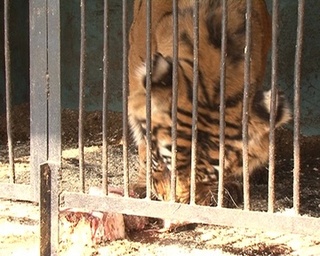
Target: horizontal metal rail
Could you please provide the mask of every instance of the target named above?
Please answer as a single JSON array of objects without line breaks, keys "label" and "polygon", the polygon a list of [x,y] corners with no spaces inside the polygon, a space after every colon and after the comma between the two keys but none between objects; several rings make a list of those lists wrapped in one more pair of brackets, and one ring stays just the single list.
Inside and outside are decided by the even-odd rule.
[{"label": "horizontal metal rail", "polygon": [[0,198],[5,198],[13,200],[32,201],[34,201],[34,194],[33,196],[34,191],[34,187],[30,185],[21,184],[7,183],[0,183]]},{"label": "horizontal metal rail", "polygon": [[194,223],[201,223],[250,228],[273,231],[280,231],[286,233],[313,235],[320,230],[320,218],[288,214],[284,213],[274,213],[250,211],[235,209],[212,207],[165,202],[154,201],[146,199],[124,198],[105,196],[95,196],[86,194],[65,192],[62,196],[63,207],[70,208],[82,208],[85,210],[89,210],[108,212],[114,212],[132,215],[147,216],[157,218],[181,220],[190,220]]}]

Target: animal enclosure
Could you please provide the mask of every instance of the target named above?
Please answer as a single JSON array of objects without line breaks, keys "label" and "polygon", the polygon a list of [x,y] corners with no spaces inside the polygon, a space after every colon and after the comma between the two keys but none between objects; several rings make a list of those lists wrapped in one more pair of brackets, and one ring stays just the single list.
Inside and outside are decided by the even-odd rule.
[{"label": "animal enclosure", "polygon": [[[73,94],[79,104],[77,109],[64,108],[61,101],[63,88],[61,64],[63,44],[61,38],[62,24],[60,19],[62,10],[59,1],[37,1],[29,0],[29,13],[30,99],[22,104],[14,104],[13,95],[20,93],[12,82],[15,75],[12,68],[13,45],[12,29],[9,25],[12,18],[9,1],[4,3],[4,73],[5,108],[0,117],[0,198],[19,200],[41,203],[42,254],[57,252],[59,245],[59,213],[60,209],[79,208],[88,211],[115,212],[124,214],[209,224],[283,231],[288,233],[313,234],[320,229],[320,165],[320,155],[316,148],[320,141],[319,133],[307,137],[300,131],[308,118],[302,108],[305,100],[302,67],[309,64],[303,61],[304,50],[312,51],[313,44],[304,45],[305,18],[305,1],[297,1],[297,20],[293,70],[294,79],[290,89],[279,87],[279,49],[281,41],[279,35],[280,10],[278,1],[271,1],[272,39],[267,76],[264,83],[270,91],[270,109],[269,158],[267,164],[249,175],[248,166],[248,117],[251,64],[250,66],[252,1],[246,0],[246,21],[244,25],[246,44],[243,56],[244,92],[241,99],[243,103],[241,124],[242,128],[241,139],[243,143],[243,175],[239,181],[243,194],[243,202],[233,204],[231,208],[224,207],[224,178],[221,174],[228,149],[225,145],[225,125],[219,125],[219,169],[218,190],[214,198],[216,204],[212,206],[196,205],[195,200],[196,196],[197,136],[197,107],[193,108],[191,121],[192,131],[192,140],[190,180],[190,204],[175,203],[177,172],[170,172],[170,197],[167,201],[154,199],[152,155],[152,147],[147,147],[146,174],[146,195],[142,198],[132,198],[131,188],[139,179],[138,174],[140,167],[137,147],[130,129],[128,97],[130,93],[128,68],[129,36],[131,23],[128,14],[131,10],[132,1],[121,1],[121,33],[117,35],[122,47],[120,83],[118,89],[122,96],[122,111],[111,110],[109,102],[113,100],[115,86],[110,79],[113,55],[110,31],[115,22],[111,17],[110,1],[104,1],[102,10],[103,43],[96,47],[103,52],[100,61],[100,88],[96,96],[102,103],[99,110],[88,111],[88,92],[92,89],[88,80],[92,67],[88,62],[90,31],[88,27],[88,1],[81,1],[79,12],[80,20],[78,92]],[[226,102],[223,96],[225,85],[225,70],[227,65],[228,29],[226,1],[221,1],[221,64],[216,68],[221,77],[219,84],[220,97],[219,112],[219,123],[224,123]],[[198,76],[201,71],[199,53],[199,1],[194,1],[192,8],[193,25],[192,38],[193,78]],[[145,74],[152,73],[153,61],[151,51],[153,1],[146,1],[145,9],[146,57]],[[275,130],[276,123],[277,93],[279,89],[283,90],[284,97],[288,99],[292,114],[292,121],[285,126]],[[152,76],[146,76],[146,144],[152,146],[152,114],[150,101]],[[173,50],[173,62],[178,61],[179,15],[179,1],[172,1],[172,24]],[[174,118],[178,102],[172,99],[172,137],[171,158],[176,160],[179,146],[175,137],[178,120]],[[123,197],[108,196],[109,187],[121,188]],[[199,78],[192,81],[192,95],[196,95],[199,87]],[[105,196],[89,194],[91,187],[99,187]],[[320,130],[316,120],[311,122],[316,132]],[[198,98],[193,96],[192,106],[199,105]],[[178,80],[177,74],[172,76],[172,87]],[[179,92],[173,89],[172,94],[179,99]],[[177,68],[177,62],[172,69]]]}]

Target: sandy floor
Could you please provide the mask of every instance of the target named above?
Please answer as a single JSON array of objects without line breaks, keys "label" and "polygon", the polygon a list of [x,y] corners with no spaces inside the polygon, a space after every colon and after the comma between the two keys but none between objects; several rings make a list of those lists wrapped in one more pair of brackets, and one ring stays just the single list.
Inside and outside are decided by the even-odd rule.
[{"label": "sandy floor", "polygon": [[[91,244],[89,226],[84,223],[79,223],[72,235],[68,233],[66,227],[62,225],[60,229],[61,238],[59,255],[171,255],[169,254],[180,255],[320,255],[320,234],[313,236],[290,235],[273,232],[262,232],[257,230],[253,230],[225,227],[203,225],[199,225],[193,230],[160,234],[141,231],[141,232],[130,235],[130,238],[119,241],[107,242],[97,245]],[[39,255],[39,225],[38,220],[39,214],[38,207],[29,203],[13,202],[1,200],[0,203],[0,250],[2,255]]]}]

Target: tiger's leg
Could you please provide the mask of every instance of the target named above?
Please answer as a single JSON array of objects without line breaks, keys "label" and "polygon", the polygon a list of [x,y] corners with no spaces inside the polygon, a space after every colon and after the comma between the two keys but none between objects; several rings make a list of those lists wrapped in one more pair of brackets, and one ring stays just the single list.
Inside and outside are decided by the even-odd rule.
[{"label": "tiger's leg", "polygon": [[140,198],[145,198],[146,196],[146,144],[144,140],[141,140],[138,145],[138,159],[139,157],[138,166],[138,175],[137,179],[133,185],[132,183],[132,191],[133,189],[135,195]]}]

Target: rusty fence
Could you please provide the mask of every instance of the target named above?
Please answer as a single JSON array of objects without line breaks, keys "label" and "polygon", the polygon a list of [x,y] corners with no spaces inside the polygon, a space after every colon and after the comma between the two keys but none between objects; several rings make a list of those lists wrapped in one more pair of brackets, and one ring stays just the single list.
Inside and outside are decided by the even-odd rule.
[{"label": "rusty fence", "polygon": [[[127,41],[129,28],[128,19],[128,4],[126,0],[122,0],[122,17],[123,69],[122,82],[123,104],[122,152],[123,160],[123,181],[124,197],[108,197],[109,175],[108,133],[107,129],[108,117],[108,86],[109,58],[111,53],[108,48],[108,28],[113,25],[108,15],[108,0],[104,1],[104,27],[102,96],[103,100],[102,113],[102,130],[101,165],[99,169],[102,177],[101,186],[106,196],[96,196],[88,194],[86,190],[86,168],[84,134],[85,98],[86,76],[88,67],[86,63],[86,6],[89,1],[81,0],[81,42],[80,47],[78,149],[80,192],[65,191],[60,195],[58,178],[62,160],[61,147],[61,127],[60,28],[60,1],[30,0],[30,31],[30,181],[25,184],[17,184],[15,177],[15,169],[14,142],[12,138],[12,115],[10,57],[9,23],[9,0],[4,1],[4,13],[6,114],[8,165],[9,182],[2,182],[0,188],[0,197],[3,198],[39,202],[41,210],[41,221],[42,255],[48,255],[58,250],[58,220],[59,204],[69,208],[82,208],[90,210],[130,214],[160,218],[239,227],[258,228],[266,230],[279,230],[290,233],[312,234],[320,229],[320,218],[300,215],[300,168],[300,103],[301,63],[305,1],[300,0],[298,6],[298,18],[294,73],[293,132],[293,154],[294,158],[293,173],[293,188],[292,192],[294,213],[288,214],[276,212],[275,201],[275,104],[272,103],[270,123],[272,128],[270,134],[267,211],[257,211],[251,209],[250,185],[247,168],[247,130],[248,116],[243,115],[244,171],[243,180],[244,204],[241,209],[222,208],[223,188],[223,179],[219,178],[218,207],[212,207],[195,205],[195,180],[191,184],[191,204],[156,201],[151,199],[151,160],[147,161],[147,195],[144,200],[129,197],[130,173],[137,170],[131,170],[128,157],[130,147],[128,121],[128,63],[127,59],[128,45]],[[275,103],[277,80],[279,1],[272,0],[272,48],[271,52],[272,66],[271,86],[272,90],[272,102]],[[197,124],[197,82],[198,66],[197,59],[199,26],[195,25],[194,30],[194,86],[193,137],[196,138]],[[246,38],[248,42],[245,61],[245,90],[244,95],[248,94],[250,67],[250,26],[252,0],[247,0]],[[224,114],[225,54],[222,53],[220,90],[220,120],[223,124]],[[150,38],[152,0],[147,2],[147,69],[151,67]],[[173,1],[174,18],[173,35],[175,43],[173,56],[177,56],[177,25],[178,20],[177,1]],[[226,49],[226,1],[222,1],[223,5],[222,32],[222,52]],[[223,160],[225,156],[224,139],[224,126],[220,126],[220,169],[223,170]],[[172,152],[176,152],[176,114],[172,113],[172,135],[173,139]],[[192,147],[192,175],[195,175],[196,157],[195,153],[196,139],[194,139]],[[198,1],[194,3],[194,24],[198,23]],[[172,110],[176,110],[178,93],[174,90]],[[147,127],[150,132],[150,103],[147,99],[147,112],[149,116]],[[244,97],[243,113],[247,113],[248,99]],[[175,174],[172,172],[171,187],[175,188]],[[150,76],[146,87],[147,93],[150,97]],[[176,84],[177,74],[173,72],[173,84]],[[151,146],[151,139],[147,132],[147,140]]]}]

